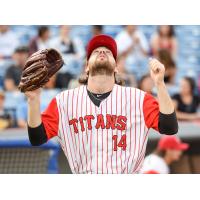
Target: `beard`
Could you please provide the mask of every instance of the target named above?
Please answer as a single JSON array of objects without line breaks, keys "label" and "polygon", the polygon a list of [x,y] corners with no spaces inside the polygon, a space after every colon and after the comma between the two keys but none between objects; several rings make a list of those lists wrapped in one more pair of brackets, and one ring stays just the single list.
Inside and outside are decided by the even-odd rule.
[{"label": "beard", "polygon": [[114,74],[114,70],[115,66],[111,63],[110,63],[108,59],[103,60],[105,61],[100,61],[97,59],[96,59],[89,72],[91,76],[100,75],[105,75],[112,76]]}]

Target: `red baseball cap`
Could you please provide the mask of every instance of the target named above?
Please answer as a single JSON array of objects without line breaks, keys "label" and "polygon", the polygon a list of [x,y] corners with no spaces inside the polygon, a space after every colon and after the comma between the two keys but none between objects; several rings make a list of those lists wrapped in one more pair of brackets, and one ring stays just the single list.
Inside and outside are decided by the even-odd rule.
[{"label": "red baseball cap", "polygon": [[165,136],[161,138],[158,143],[158,149],[161,150],[173,149],[176,150],[183,150],[183,151],[188,149],[189,148],[189,144],[185,143],[182,143],[180,139],[178,137],[174,136]]},{"label": "red baseball cap", "polygon": [[105,47],[109,49],[112,53],[114,58],[115,58],[116,61],[117,57],[117,45],[115,40],[110,36],[101,34],[101,35],[94,36],[89,42],[87,46],[87,60],[88,60],[93,50],[99,47]]}]

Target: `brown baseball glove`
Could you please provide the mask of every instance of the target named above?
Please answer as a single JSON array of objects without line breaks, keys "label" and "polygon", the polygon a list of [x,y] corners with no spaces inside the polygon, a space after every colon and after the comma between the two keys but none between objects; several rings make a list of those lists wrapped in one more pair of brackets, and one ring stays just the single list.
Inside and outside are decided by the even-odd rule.
[{"label": "brown baseball glove", "polygon": [[18,87],[21,92],[32,91],[37,89],[43,86],[48,82],[50,77],[52,76],[63,66],[64,62],[60,54],[57,50],[53,49],[44,49],[46,50],[41,50],[36,52],[29,57],[25,65],[22,73],[21,80]]}]

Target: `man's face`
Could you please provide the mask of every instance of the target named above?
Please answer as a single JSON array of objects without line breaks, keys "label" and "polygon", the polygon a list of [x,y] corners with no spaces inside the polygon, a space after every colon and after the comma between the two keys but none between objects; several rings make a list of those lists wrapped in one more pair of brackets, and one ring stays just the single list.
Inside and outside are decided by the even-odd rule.
[{"label": "man's face", "polygon": [[66,25],[61,25],[60,27],[60,31],[61,35],[69,35],[70,31],[70,26]]},{"label": "man's face", "polygon": [[183,94],[192,94],[192,90],[190,85],[188,81],[186,79],[182,79],[180,82],[180,93]]},{"label": "man's face", "polygon": [[126,29],[130,34],[132,34],[137,30],[137,26],[135,25],[128,25],[127,24]]},{"label": "man's face", "polygon": [[171,159],[173,161],[178,161],[180,158],[183,152],[180,150],[169,149],[170,150],[167,150],[168,157],[169,155]]},{"label": "man's face", "polygon": [[43,40],[48,40],[50,37],[50,31],[48,30],[44,32],[42,36]]},{"label": "man's face", "polygon": [[92,76],[99,75],[109,75],[109,76],[113,75],[116,70],[116,62],[111,51],[108,48],[104,47],[99,47],[95,49],[94,49],[91,55],[90,56],[89,61],[88,59],[87,67],[86,71],[88,72],[89,70],[89,74]]}]

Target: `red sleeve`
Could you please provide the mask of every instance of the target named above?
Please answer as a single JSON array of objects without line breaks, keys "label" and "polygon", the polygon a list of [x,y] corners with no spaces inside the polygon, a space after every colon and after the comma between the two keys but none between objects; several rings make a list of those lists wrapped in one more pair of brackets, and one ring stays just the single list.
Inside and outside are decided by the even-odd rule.
[{"label": "red sleeve", "polygon": [[56,98],[53,98],[52,100],[46,109],[41,115],[42,121],[44,125],[45,129],[48,139],[48,140],[53,137],[56,136],[57,136],[58,132],[59,117],[57,105]]},{"label": "red sleeve", "polygon": [[143,107],[143,111],[144,115],[145,123],[148,128],[152,128],[158,131],[160,130],[158,130],[159,114],[159,105],[156,99],[151,95],[147,93],[146,93],[144,98]]}]

